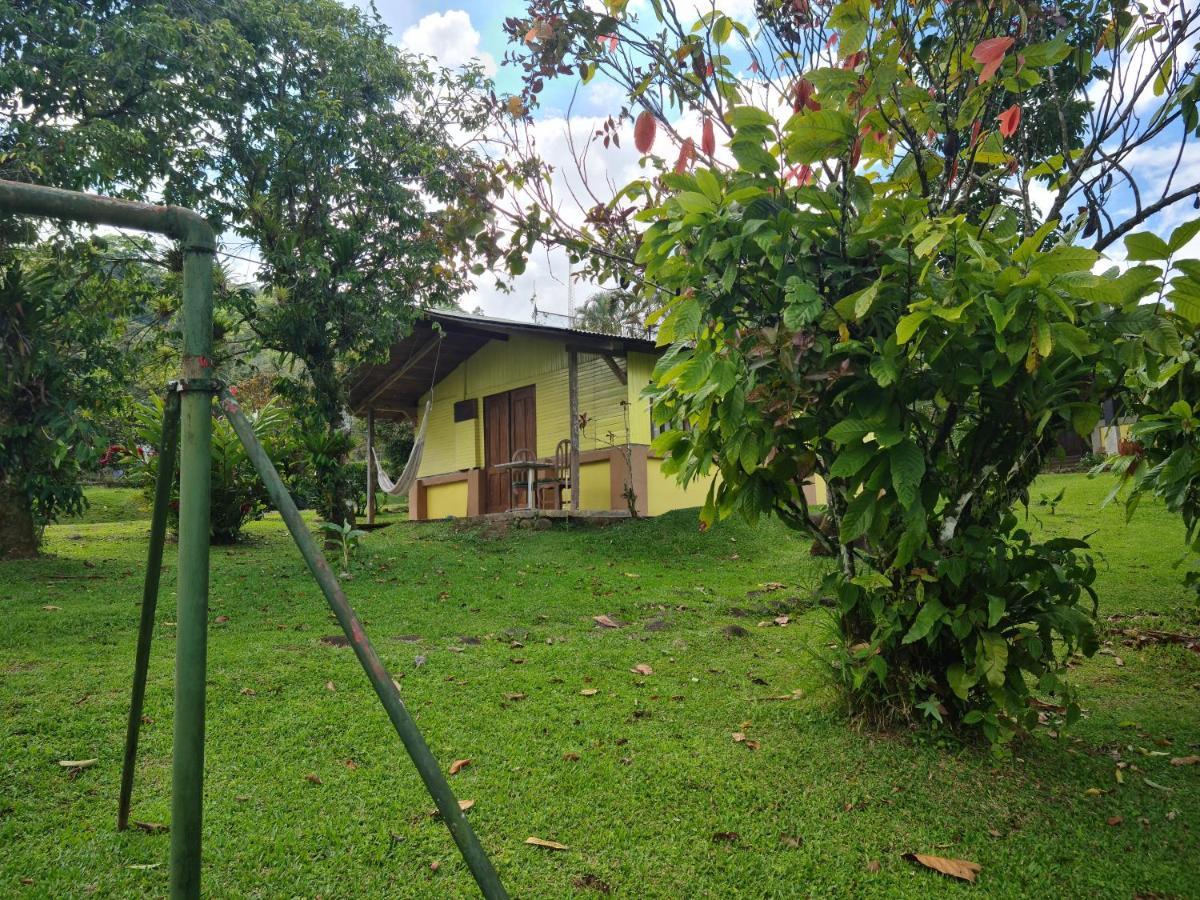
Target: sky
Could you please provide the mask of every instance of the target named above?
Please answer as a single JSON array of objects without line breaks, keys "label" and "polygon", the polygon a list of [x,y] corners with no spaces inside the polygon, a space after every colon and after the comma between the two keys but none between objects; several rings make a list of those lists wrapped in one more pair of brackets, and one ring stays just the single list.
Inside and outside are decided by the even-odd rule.
[{"label": "sky", "polygon": [[[508,46],[501,26],[506,17],[522,15],[525,5],[519,0],[376,0],[375,6],[400,47],[435,58],[442,66],[455,66],[476,58],[496,81],[498,92],[516,91],[520,85],[510,68],[499,65]],[[620,110],[623,98],[615,86],[598,78],[574,95],[569,120],[565,108],[577,83],[574,79],[550,80],[534,115],[534,131],[539,155],[558,170],[560,178],[569,182],[575,175],[567,133],[574,133],[577,142],[593,133],[605,117]],[[513,281],[509,293],[496,288],[494,276],[480,276],[475,289],[460,301],[465,310],[481,309],[485,314],[529,321],[534,313],[533,297],[539,310],[562,315],[568,310],[568,265],[565,252],[538,248],[530,260],[525,274]],[[630,134],[619,149],[593,147],[588,158],[589,177],[620,186],[630,181],[641,172]],[[1143,186],[1143,194],[1154,198],[1175,158],[1178,132],[1168,138],[1138,150],[1132,163]],[[1148,222],[1146,226],[1165,236],[1182,221],[1197,214],[1186,201]],[[1187,154],[1173,184],[1176,188],[1200,180],[1200,150]],[[722,9],[740,21],[753,22],[753,0],[724,0]],[[1133,204],[1128,191],[1117,190],[1109,203],[1118,218]],[[602,286],[575,281],[573,302],[577,305]],[[1120,244],[1110,247],[1100,269],[1123,261],[1124,249]],[[560,211],[566,216],[582,216],[577,204],[564,196]],[[1180,256],[1200,258],[1200,236],[1196,237]],[[1034,184],[1033,200],[1045,202],[1050,193]],[[647,1],[631,0],[630,12]],[[1150,108],[1156,98],[1147,95],[1144,106]],[[354,0],[367,9],[370,0]]]}]

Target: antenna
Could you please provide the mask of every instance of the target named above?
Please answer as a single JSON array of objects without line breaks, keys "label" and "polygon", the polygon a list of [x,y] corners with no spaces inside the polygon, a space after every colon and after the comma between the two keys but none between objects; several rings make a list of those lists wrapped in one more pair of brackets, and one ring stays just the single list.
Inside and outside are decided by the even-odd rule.
[{"label": "antenna", "polygon": [[575,320],[574,285],[572,275],[572,261],[568,258],[567,300],[567,309],[568,327],[574,327]]}]

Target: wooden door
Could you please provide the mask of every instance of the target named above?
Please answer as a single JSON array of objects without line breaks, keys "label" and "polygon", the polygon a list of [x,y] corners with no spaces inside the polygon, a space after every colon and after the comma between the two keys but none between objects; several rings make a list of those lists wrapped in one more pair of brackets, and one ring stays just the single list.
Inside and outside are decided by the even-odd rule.
[{"label": "wooden door", "polygon": [[492,468],[497,464],[511,461],[513,453],[519,449],[527,449],[536,455],[536,402],[534,385],[484,397],[485,467],[485,512],[500,512],[508,510],[511,504],[511,486],[513,477],[524,478],[523,474]]},{"label": "wooden door", "polygon": [[495,464],[510,461],[512,450],[510,440],[511,417],[510,412],[510,394],[507,392],[484,397],[485,467],[485,485],[484,512],[499,512],[508,510],[511,480],[509,471],[492,469]]}]

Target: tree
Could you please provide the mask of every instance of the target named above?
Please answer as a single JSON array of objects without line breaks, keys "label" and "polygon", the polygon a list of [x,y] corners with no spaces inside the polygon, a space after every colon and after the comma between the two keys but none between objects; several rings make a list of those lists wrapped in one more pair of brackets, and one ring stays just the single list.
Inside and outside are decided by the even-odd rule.
[{"label": "tree", "polygon": [[160,296],[161,284],[141,267],[130,265],[122,256],[110,257],[108,242],[58,240],[41,245],[34,251],[16,255],[10,247],[0,252],[0,448],[0,557],[31,556],[37,552],[43,527],[60,516],[79,513],[85,504],[78,476],[93,465],[111,438],[97,428],[97,420],[125,400],[125,383],[139,361],[126,340],[132,315],[154,308]]},{"label": "tree", "polygon": [[[1195,42],[1200,12],[1174,3],[1144,9],[1121,3],[1038,4],[796,0],[761,4],[757,31],[712,9],[691,26],[679,5],[658,1],[642,21],[619,2],[598,13],[579,2],[532,3],[527,17],[508,22],[526,78],[520,109],[528,109],[549,77],[608,75],[627,89],[630,105],[601,130],[603,141],[620,138],[620,120],[634,119],[634,138],[651,174],[626,186],[582,225],[530,216],[523,227],[580,252],[598,245],[592,271],[631,278],[666,301],[658,317],[663,355],[651,389],[657,421],[691,426],[662,434],[655,446],[684,480],[717,474],[701,517],[705,527],[732,513],[778,515],[839,561],[825,587],[836,600],[842,639],[829,660],[854,709],[884,719],[906,716],[978,726],[997,747],[1038,721],[1033,691],[1055,695],[1072,717],[1077,711],[1064,676],[1067,655],[1096,650],[1090,605],[1094,569],[1084,541],[1035,541],[1012,512],[1052,451],[1057,427],[1090,433],[1104,398],[1123,391],[1136,371],[1153,380],[1171,369],[1197,319],[1178,301],[1200,287],[1194,271],[1139,250],[1156,237],[1135,233],[1153,214],[1200,193],[1200,184],[1174,183],[1198,128]],[[1154,185],[1129,161],[1154,141],[1179,155]],[[1135,266],[1097,276],[1100,251],[1123,239]],[[819,518],[807,506],[803,486],[815,475],[826,481],[829,502]],[[1111,200],[1123,181],[1131,211],[1117,218]],[[668,144],[668,158],[651,155],[657,132]]]},{"label": "tree", "polygon": [[298,363],[298,373],[276,385],[299,413],[313,471],[324,486],[321,513],[336,522],[348,517],[339,474],[348,448],[342,375],[351,364],[384,353],[420,305],[444,304],[465,289],[469,255],[493,252],[485,204],[492,178],[470,151],[480,124],[482,80],[478,71],[441,72],[391,46],[378,16],[325,0],[214,0],[210,2],[101,0],[85,5],[57,2],[0,2],[0,104],[11,116],[0,130],[0,176],[141,196],[154,187],[166,201],[199,208],[224,234],[244,240],[233,254],[257,263],[258,295],[231,291],[225,298],[229,329],[255,335],[242,351],[272,350]]},{"label": "tree", "polygon": [[639,337],[645,337],[648,332],[646,321],[649,314],[653,312],[657,305],[652,298],[648,299],[641,294],[618,288],[596,292],[590,296],[576,312],[573,323],[574,327],[606,333]]}]

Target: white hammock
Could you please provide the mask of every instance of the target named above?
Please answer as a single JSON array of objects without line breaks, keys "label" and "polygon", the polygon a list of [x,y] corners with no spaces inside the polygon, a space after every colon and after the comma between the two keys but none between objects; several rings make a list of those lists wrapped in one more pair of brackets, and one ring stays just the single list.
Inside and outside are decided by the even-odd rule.
[{"label": "white hammock", "polygon": [[427,402],[422,418],[415,436],[411,454],[403,470],[394,482],[379,464],[378,456],[372,447],[372,460],[376,470],[378,487],[387,494],[393,496],[406,495],[416,479],[422,457],[426,430],[432,403],[432,397]]}]

